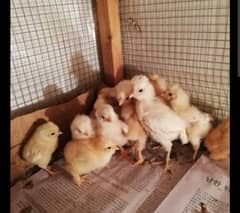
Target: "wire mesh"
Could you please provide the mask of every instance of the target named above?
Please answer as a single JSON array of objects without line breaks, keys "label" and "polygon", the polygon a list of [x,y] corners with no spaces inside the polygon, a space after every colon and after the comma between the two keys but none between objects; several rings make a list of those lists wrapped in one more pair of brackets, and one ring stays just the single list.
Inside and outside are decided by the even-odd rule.
[{"label": "wire mesh", "polygon": [[11,0],[11,111],[12,117],[28,112],[53,104],[59,103],[93,86],[96,82],[100,80],[100,71],[95,31],[95,26],[91,1],[83,0]]},{"label": "wire mesh", "polygon": [[229,114],[229,0],[159,0],[134,0],[130,1],[124,0],[120,0],[120,11],[122,38],[123,53],[126,76],[130,77],[141,72],[146,73],[156,73],[166,78],[170,84],[178,83],[191,94],[193,103],[197,105],[203,110],[211,113],[221,119]]}]

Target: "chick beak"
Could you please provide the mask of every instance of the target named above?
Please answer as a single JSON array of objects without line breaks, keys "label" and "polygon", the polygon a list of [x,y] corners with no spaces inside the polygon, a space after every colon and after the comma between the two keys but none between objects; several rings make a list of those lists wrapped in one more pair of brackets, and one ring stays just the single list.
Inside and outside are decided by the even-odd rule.
[{"label": "chick beak", "polygon": [[59,131],[58,135],[62,135],[64,133],[60,131]]},{"label": "chick beak", "polygon": [[112,122],[112,119],[109,117],[104,119],[106,120],[104,121],[111,122]]},{"label": "chick beak", "polygon": [[116,150],[120,150],[120,148],[117,144],[116,146]]},{"label": "chick beak", "polygon": [[130,100],[132,98],[134,98],[134,94],[132,92],[129,96]]},{"label": "chick beak", "polygon": [[123,101],[121,100],[118,101],[119,106],[122,106],[123,105]]}]

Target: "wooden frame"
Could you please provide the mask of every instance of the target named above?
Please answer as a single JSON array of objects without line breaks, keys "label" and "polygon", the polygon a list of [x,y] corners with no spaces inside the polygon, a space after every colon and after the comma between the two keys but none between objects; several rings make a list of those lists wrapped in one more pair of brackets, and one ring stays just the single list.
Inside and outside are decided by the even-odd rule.
[{"label": "wooden frame", "polygon": [[99,34],[101,46],[102,57],[104,69],[104,79],[106,84],[113,86],[120,81],[123,77],[123,60],[121,42],[120,22],[119,9],[119,0],[96,0],[97,12],[98,22]]}]

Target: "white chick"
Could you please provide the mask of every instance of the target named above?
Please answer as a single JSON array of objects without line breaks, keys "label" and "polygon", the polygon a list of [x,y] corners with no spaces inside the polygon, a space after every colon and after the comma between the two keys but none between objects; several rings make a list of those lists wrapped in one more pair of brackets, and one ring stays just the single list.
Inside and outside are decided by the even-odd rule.
[{"label": "white chick", "polygon": [[61,131],[60,133],[58,126],[56,125],[52,122],[48,122],[41,125],[37,128],[32,136],[23,148],[23,158],[27,161],[35,165],[36,165],[45,170],[50,174],[55,174],[48,167],[48,165],[51,159],[52,155],[56,149],[58,144],[58,136],[63,133]]},{"label": "white chick", "polygon": [[101,169],[107,165],[111,159],[112,156],[118,148],[118,147],[109,140],[105,138],[101,137],[94,137],[89,139],[77,140],[73,140],[67,143],[64,149],[64,156],[67,163],[65,167],[66,171],[71,174],[75,183],[79,186],[83,182],[87,180],[84,175],[88,173],[97,169]]},{"label": "white chick", "polygon": [[133,89],[133,93],[130,97],[137,99],[136,110],[138,117],[146,131],[148,132],[151,138],[162,145],[165,149],[167,151],[166,160],[165,170],[167,170],[169,165],[171,149],[172,149],[172,141],[180,137],[182,144],[188,143],[188,139],[186,133],[186,124],[184,120],[180,118],[177,114],[161,101],[160,99],[156,98],[154,89],[152,85],[147,77],[143,75],[137,75],[132,78]]},{"label": "white chick", "polygon": [[128,126],[128,132],[126,136],[129,141],[133,141],[135,142],[134,146],[137,153],[137,160],[134,165],[137,165],[142,164],[144,162],[144,158],[142,154],[143,149],[144,150],[146,143],[147,139],[147,135],[140,123],[136,114],[135,107],[135,102],[134,100],[130,100],[129,97],[133,90],[131,81],[129,80],[124,80],[120,82],[115,86],[115,97],[117,98],[118,102],[121,107],[121,112],[120,114],[124,121]]},{"label": "white chick", "polygon": [[182,89],[179,85],[175,84],[169,88],[168,97],[169,95],[170,104],[172,108],[180,117],[186,121],[187,125],[187,133],[189,140],[192,145],[194,150],[193,159],[194,160],[195,160],[200,146],[201,140],[201,139],[205,138],[212,127],[211,122],[213,120],[211,116],[208,114],[200,111],[197,107],[193,106],[190,102],[190,98],[187,92]]},{"label": "white chick", "polygon": [[83,115],[78,114],[80,115],[76,115],[72,122],[70,127],[71,131],[72,139],[86,139],[94,136],[95,134],[93,124],[91,118],[89,116],[85,115],[81,114]]},{"label": "white chick", "polygon": [[[114,143],[120,147],[121,147],[127,143],[128,141],[126,136],[128,132],[128,126],[122,121],[121,121],[111,105],[107,104],[98,107],[95,112],[96,122],[97,134],[110,140]],[[124,153],[122,147],[121,150],[122,154]]]}]

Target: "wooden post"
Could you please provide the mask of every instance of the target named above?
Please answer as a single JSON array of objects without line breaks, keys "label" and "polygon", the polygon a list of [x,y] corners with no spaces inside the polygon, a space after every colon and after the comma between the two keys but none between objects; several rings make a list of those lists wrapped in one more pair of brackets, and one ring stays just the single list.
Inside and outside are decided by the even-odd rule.
[{"label": "wooden post", "polygon": [[121,43],[120,21],[119,12],[119,0],[96,0],[97,13],[99,33],[101,46],[102,57],[104,69],[104,80],[107,85],[113,86],[120,81],[123,77],[123,61]]}]

